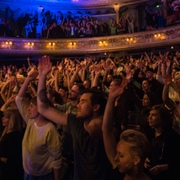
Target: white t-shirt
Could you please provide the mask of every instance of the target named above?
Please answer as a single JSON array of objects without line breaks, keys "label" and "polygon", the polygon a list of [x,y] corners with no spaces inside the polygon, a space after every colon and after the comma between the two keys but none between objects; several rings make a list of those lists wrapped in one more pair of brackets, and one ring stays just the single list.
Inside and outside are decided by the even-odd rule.
[{"label": "white t-shirt", "polygon": [[42,127],[38,127],[34,119],[29,119],[28,116],[28,112],[26,104],[24,102],[22,97],[19,97],[17,95],[15,101],[21,115],[25,121],[27,125],[22,144],[22,145],[23,167],[25,172],[28,174],[35,176],[41,176],[46,175],[52,172],[53,169],[58,169],[62,167],[62,159],[61,148],[60,137],[58,132],[55,126],[50,122]]}]

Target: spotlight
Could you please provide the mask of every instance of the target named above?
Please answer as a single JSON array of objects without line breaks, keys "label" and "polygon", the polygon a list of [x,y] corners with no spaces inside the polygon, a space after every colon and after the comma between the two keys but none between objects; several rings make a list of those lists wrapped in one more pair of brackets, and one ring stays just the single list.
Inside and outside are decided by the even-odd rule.
[{"label": "spotlight", "polygon": [[173,45],[172,47],[171,45],[171,49],[174,49]]},{"label": "spotlight", "polygon": [[9,44],[12,45],[12,42],[10,40]]},{"label": "spotlight", "polygon": [[49,44],[51,47],[51,42]]},{"label": "spotlight", "polygon": [[55,43],[53,43],[53,46],[55,46]]},{"label": "spotlight", "polygon": [[102,41],[100,41],[100,44],[102,44]]},{"label": "spotlight", "polygon": [[133,38],[129,39],[132,41],[133,41]]},{"label": "spotlight", "polygon": [[72,45],[72,42],[70,42],[70,45]]},{"label": "spotlight", "polygon": [[32,41],[31,45],[34,46],[34,43]]},{"label": "spotlight", "polygon": [[129,41],[129,38],[125,39],[128,41]]},{"label": "spotlight", "polygon": [[8,45],[9,44],[7,40],[5,44]]},{"label": "spotlight", "polygon": [[28,42],[28,46],[30,46],[30,42]]},{"label": "spotlight", "polygon": [[157,34],[155,34],[154,36],[156,39],[157,35]]},{"label": "spotlight", "polygon": [[76,42],[74,42],[74,45],[76,45]]},{"label": "spotlight", "polygon": [[159,37],[162,35],[159,33],[158,36]]},{"label": "spotlight", "polygon": [[103,41],[103,44],[105,44],[105,41]]},{"label": "spotlight", "polygon": [[104,53],[104,55],[107,55],[107,53]]}]

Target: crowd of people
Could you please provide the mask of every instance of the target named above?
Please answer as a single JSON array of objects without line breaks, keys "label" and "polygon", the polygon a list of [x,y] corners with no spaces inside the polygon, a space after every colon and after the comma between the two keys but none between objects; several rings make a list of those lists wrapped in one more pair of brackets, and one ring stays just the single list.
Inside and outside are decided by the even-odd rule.
[{"label": "crowd of people", "polygon": [[35,12],[27,12],[24,16],[22,12],[20,16],[17,20],[14,20],[13,16],[6,21],[6,20],[2,18],[2,14],[0,14],[0,36],[12,37],[35,38],[66,38],[77,37],[75,38],[84,37],[92,37],[112,35],[116,35],[136,32],[140,30],[152,30],[162,28],[175,23],[178,23],[180,19],[180,12],[179,10],[180,2],[176,0],[171,3],[164,4],[160,4],[161,8],[146,7],[145,10],[146,17],[145,17],[145,22],[142,28],[134,26],[138,20],[136,16],[131,13],[122,16],[120,13],[119,22],[117,23],[116,19],[111,17],[107,20],[91,16],[82,15],[80,16],[76,16],[72,14],[64,15],[58,11],[57,15],[49,11],[45,12],[44,9],[39,15],[36,10]]},{"label": "crowd of people", "polygon": [[[180,103],[180,52],[168,52],[148,55],[146,52],[139,57],[128,56],[118,57],[110,57],[97,59],[94,57],[90,57],[83,59],[70,59],[66,58],[52,63],[49,56],[44,56],[39,59],[39,64],[35,65],[31,63],[29,58],[27,58],[28,66],[16,67],[15,65],[3,66],[0,73],[0,85],[1,93],[0,100],[2,123],[0,127],[1,136],[0,141],[0,175],[2,180],[22,179],[27,180],[49,180],[53,179],[58,180],[107,180],[112,179],[133,180],[137,179],[142,180],[180,180]],[[129,123],[130,112],[139,110],[139,120],[135,130],[130,128]]]}]

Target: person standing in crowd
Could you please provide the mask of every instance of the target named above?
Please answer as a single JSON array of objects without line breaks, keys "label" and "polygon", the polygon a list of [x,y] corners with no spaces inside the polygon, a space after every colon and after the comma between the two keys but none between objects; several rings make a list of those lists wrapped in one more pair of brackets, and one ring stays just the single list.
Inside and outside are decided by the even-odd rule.
[{"label": "person standing in crowd", "polygon": [[39,24],[36,26],[36,38],[41,39],[42,37],[42,30],[43,26],[42,21],[37,23]]},{"label": "person standing in crowd", "polygon": [[54,180],[58,180],[60,179],[62,164],[61,145],[59,136],[58,132],[53,124],[48,120],[40,114],[38,113],[37,108],[37,102],[36,98],[30,100],[29,108],[26,106],[25,99],[25,93],[28,85],[30,81],[35,80],[39,72],[35,71],[27,77],[20,90],[16,97],[15,101],[20,113],[27,125],[23,140],[22,147],[23,164],[24,172],[24,180],[35,180],[33,179],[42,180],[47,180],[45,179]]},{"label": "person standing in crowd", "polygon": [[51,63],[49,57],[43,57],[39,61],[39,72],[38,95],[38,111],[45,117],[58,124],[67,125],[67,128],[71,133],[73,137],[74,157],[74,180],[92,180],[90,179],[98,180],[109,180],[111,177],[111,172],[112,168],[106,156],[103,143],[102,136],[102,118],[106,101],[106,100],[101,93],[92,91],[87,91],[81,96],[79,104],[77,105],[78,109],[77,115],[62,113],[55,109],[49,106],[46,94],[45,83],[46,76],[51,69]]},{"label": "person standing in crowd", "polygon": [[[11,179],[19,180],[23,180],[23,176],[22,157],[22,149],[23,129],[23,120],[17,108],[9,107],[3,111],[4,116],[2,119],[2,124],[5,128],[2,135],[0,139],[0,163],[1,179],[4,180],[13,180]],[[13,102],[15,97],[11,99],[11,103]]]},{"label": "person standing in crowd", "polygon": [[180,167],[180,137],[176,131],[172,129],[172,125],[173,121],[172,116],[169,110],[163,105],[156,105],[151,108],[150,114],[148,119],[149,123],[149,126],[153,128],[149,131],[145,133],[151,145],[151,151],[147,159],[146,160],[145,166],[148,171],[149,176],[154,180],[168,180],[170,179],[175,180],[180,179],[180,175],[179,171]]}]

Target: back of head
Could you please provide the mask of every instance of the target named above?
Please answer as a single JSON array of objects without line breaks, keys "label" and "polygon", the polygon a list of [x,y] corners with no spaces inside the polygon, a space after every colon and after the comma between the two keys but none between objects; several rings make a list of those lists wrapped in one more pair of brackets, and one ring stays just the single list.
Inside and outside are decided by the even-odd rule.
[{"label": "back of head", "polygon": [[129,146],[132,153],[132,157],[133,155],[138,156],[139,156],[141,160],[140,159],[140,164],[143,165],[146,158],[149,153],[150,149],[150,145],[145,135],[142,133],[138,131],[134,130],[125,130],[125,132],[124,130],[120,136],[120,140],[122,140],[126,142]]}]

